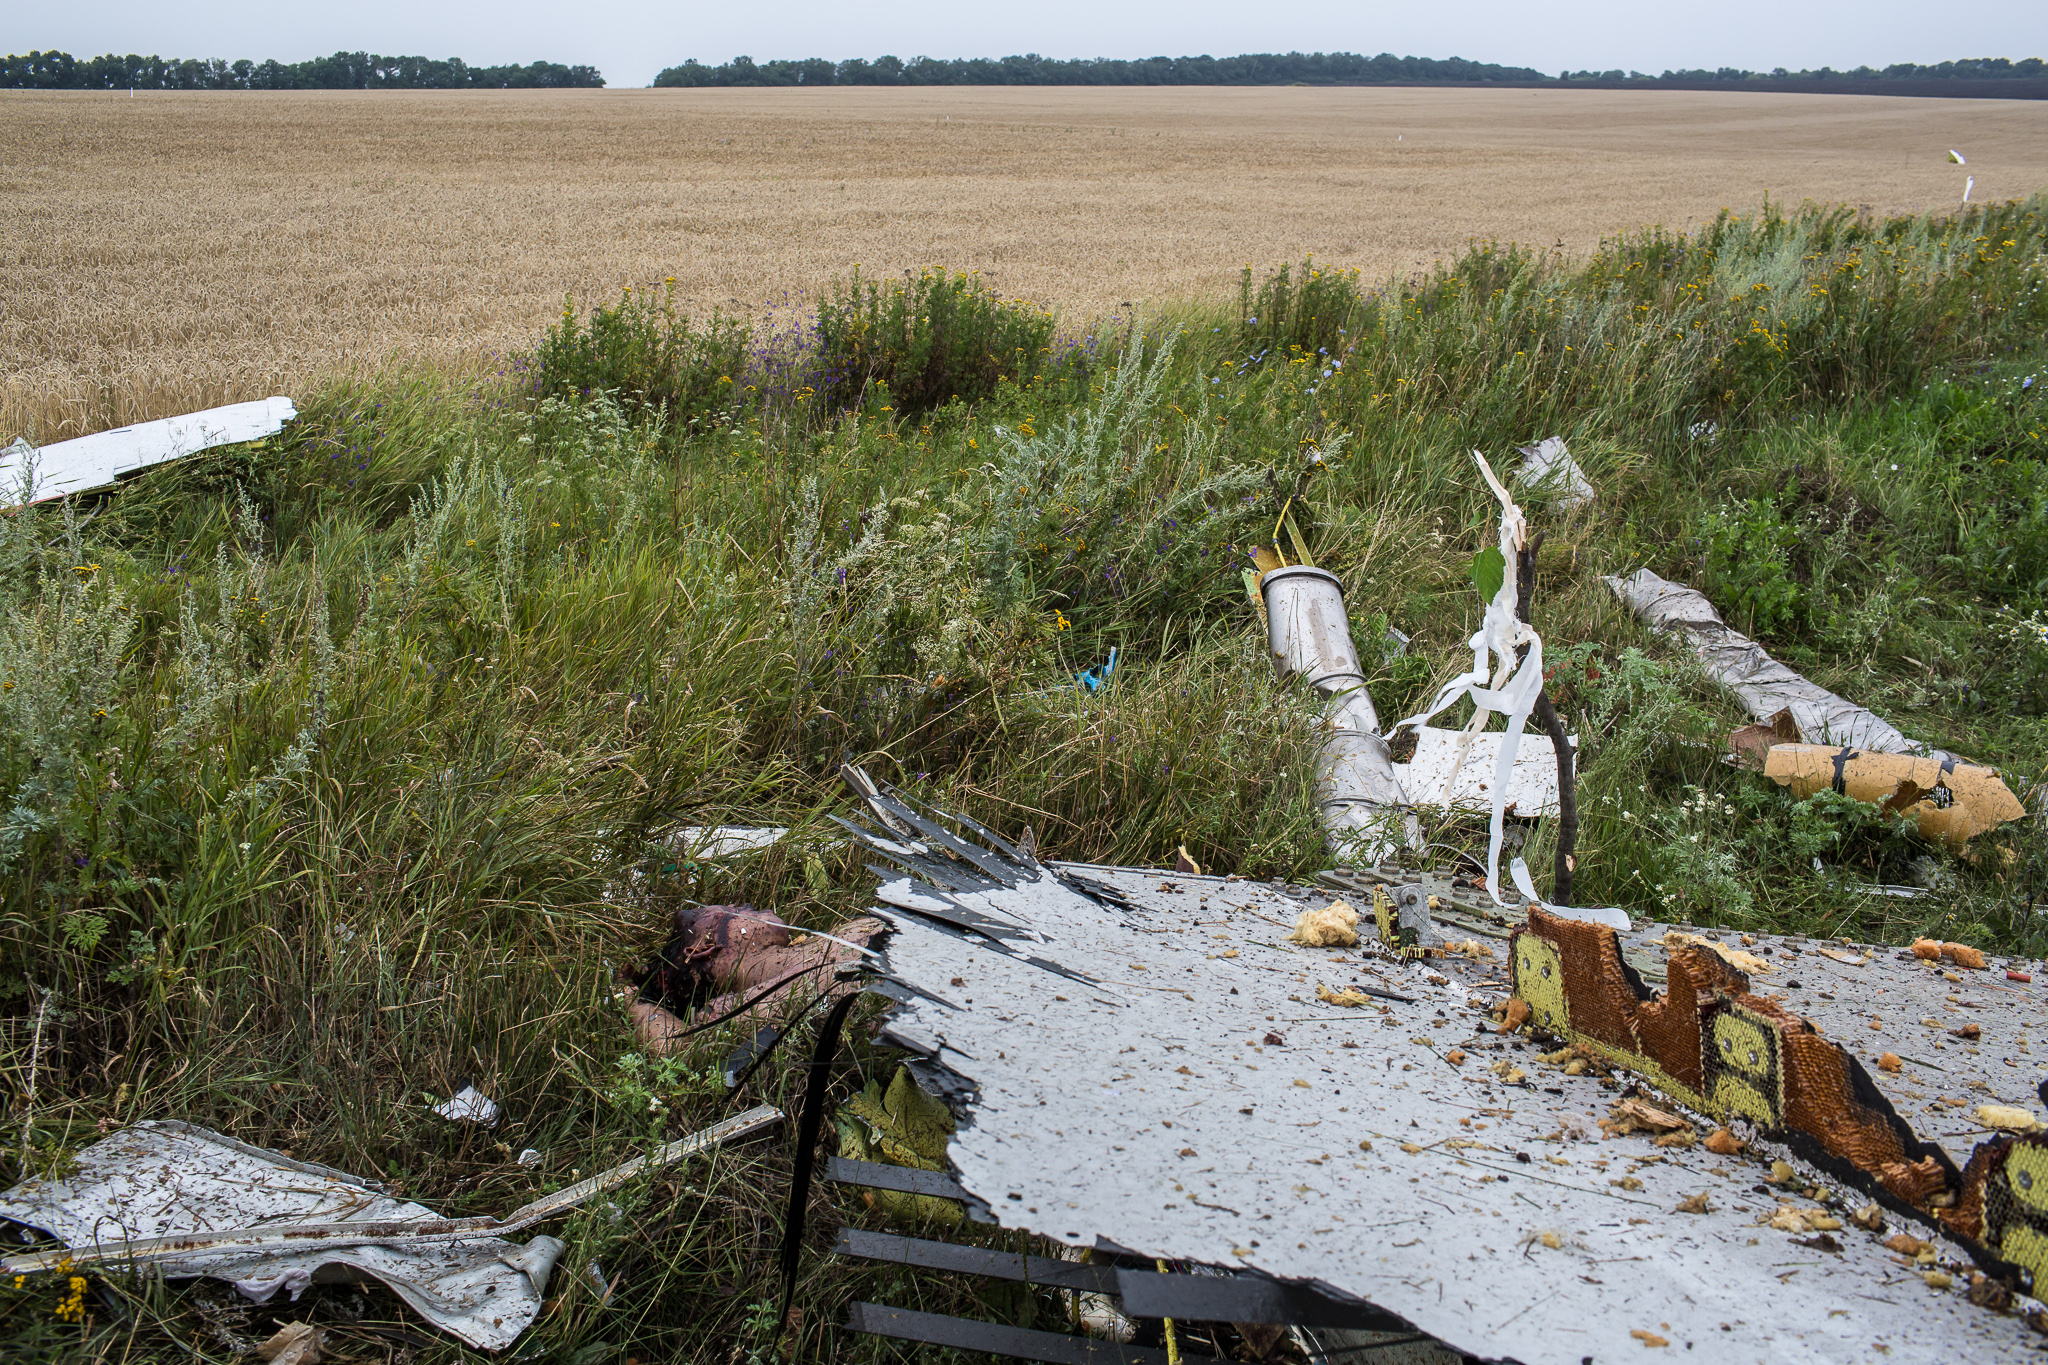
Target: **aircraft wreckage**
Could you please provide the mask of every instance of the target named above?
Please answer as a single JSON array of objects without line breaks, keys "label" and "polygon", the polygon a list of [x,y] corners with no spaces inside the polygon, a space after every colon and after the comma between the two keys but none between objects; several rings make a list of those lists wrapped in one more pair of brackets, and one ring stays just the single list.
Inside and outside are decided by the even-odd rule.
[{"label": "aircraft wreckage", "polygon": [[[1359,855],[1313,890],[1171,871],[1049,863],[986,828],[854,781],[883,830],[853,828],[882,857],[880,960],[858,968],[893,1002],[880,1037],[912,1054],[912,1073],[956,1115],[948,1156],[961,1194],[988,1220],[1078,1247],[1207,1269],[1209,1277],[1118,1272],[1126,1313],[1229,1321],[1219,1270],[1268,1285],[1278,1307],[1348,1304],[1383,1330],[1350,1350],[1425,1336],[1469,1357],[1546,1365],[1612,1360],[1671,1345],[1707,1359],[1773,1362],[2039,1358],[2048,1324],[2032,1294],[2048,1280],[2048,1093],[2034,1046],[2048,1041],[2048,990],[2027,967],[1956,945],[1891,946],[1633,924],[1622,913],[1544,904],[1517,863],[1518,899],[1500,901],[1501,802],[1498,798],[1486,879],[1430,875],[1388,859],[1404,802],[1340,613],[1282,593],[1321,572],[1280,563],[1262,575],[1277,661],[1331,695],[1322,792],[1333,836]],[[1541,673],[1541,643],[1517,618],[1510,568],[1458,689],[1511,720],[1486,753],[1504,793]],[[1009,1329],[1008,1345],[935,1317],[856,1304],[852,1327],[1047,1360],[1167,1358],[1164,1354]],[[1499,483],[1506,563],[1531,561],[1518,512]],[[941,1266],[953,1263],[912,1243],[881,1251],[844,1238],[840,1250]],[[1007,1273],[1057,1284],[1065,1262],[1050,1261]]]}]

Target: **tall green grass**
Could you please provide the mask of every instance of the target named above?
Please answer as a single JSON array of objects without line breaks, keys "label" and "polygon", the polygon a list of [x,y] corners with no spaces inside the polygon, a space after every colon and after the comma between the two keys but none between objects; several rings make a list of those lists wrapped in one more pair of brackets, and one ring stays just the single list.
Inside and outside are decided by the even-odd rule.
[{"label": "tall green grass", "polygon": [[[676,316],[658,291],[563,318],[516,373],[477,387],[426,374],[327,387],[282,438],[167,465],[93,504],[0,516],[0,1038],[8,1087],[0,1177],[53,1169],[108,1124],[173,1115],[389,1180],[450,1213],[495,1211],[614,1161],[649,1137],[648,1079],[620,1006],[618,970],[654,949],[676,904],[746,900],[819,927],[866,905],[871,878],[830,830],[844,760],[1071,858],[1157,864],[1183,845],[1208,867],[1260,877],[1304,877],[1324,865],[1313,800],[1314,705],[1275,683],[1239,570],[1286,510],[1344,583],[1382,715],[1402,715],[1453,671],[1480,611],[1466,572],[1495,515],[1468,450],[1512,468],[1514,446],[1560,433],[1601,493],[1590,513],[1527,499],[1544,541],[1534,613],[1556,663],[1551,690],[1582,742],[1580,894],[1647,914],[1894,939],[1920,930],[2040,954],[2048,847],[2029,821],[1956,858],[1845,802],[1800,802],[1714,760],[1733,709],[1616,607],[1598,577],[1644,565],[1699,584],[1784,658],[1926,739],[1999,763],[2029,800],[2048,766],[2048,518],[2042,449],[2045,204],[2035,200],[1939,218],[1876,221],[1823,207],[1727,216],[1697,233],[1631,233],[1582,261],[1484,243],[1424,279],[1378,287],[1304,262],[1205,312],[1059,337],[1051,319],[937,271],[899,286],[849,285],[795,341]],[[767,1359],[781,1148],[734,1153],[658,1180],[619,1216],[582,1217],[532,1345],[551,1359]],[[55,1285],[0,1286],[0,1325],[16,1358],[212,1358],[296,1308],[239,1309],[221,1289],[113,1279],[82,1324],[54,1319]],[[899,1357],[832,1327],[848,1294],[971,1312],[962,1288],[892,1270],[811,1262],[798,1354]],[[713,1036],[659,1081],[671,1131],[789,1088],[778,1066],[730,1100],[701,1078],[730,1040]],[[763,822],[796,831],[763,856],[726,864],[679,863],[659,841],[675,825]],[[305,1308],[360,1346],[412,1328],[389,1296],[328,1291]],[[453,1128],[427,1108],[471,1082],[505,1109],[497,1132]],[[1918,876],[1946,889],[1922,901],[1869,897],[1858,885]],[[1074,684],[1115,646],[1121,663],[1105,692]],[[1453,821],[1432,837],[1471,848],[1477,832]],[[585,1265],[622,1278],[600,1305]],[[1415,637],[1406,657],[1379,643],[1389,625]]]}]

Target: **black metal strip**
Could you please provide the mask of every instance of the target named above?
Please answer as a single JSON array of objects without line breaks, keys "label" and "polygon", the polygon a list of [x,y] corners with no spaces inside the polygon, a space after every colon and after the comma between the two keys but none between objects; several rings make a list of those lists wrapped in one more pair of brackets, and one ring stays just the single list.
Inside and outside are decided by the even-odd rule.
[{"label": "black metal strip", "polygon": [[[765,1060],[782,1038],[784,1031],[769,1025],[760,1029],[749,1039],[731,1052],[723,1064],[723,1078],[726,1089],[735,1089]],[[792,1026],[799,1022],[823,996],[813,998]]]},{"label": "black metal strip", "polygon": [[972,1198],[956,1180],[945,1172],[877,1163],[837,1156],[832,1156],[827,1161],[826,1178],[833,1182],[964,1201]]},{"label": "black metal strip", "polygon": [[869,847],[897,865],[897,869],[881,869],[871,864],[867,867],[879,875],[892,878],[905,872],[946,890],[967,893],[984,892],[997,889],[1002,885],[982,877],[965,867],[949,868],[936,860],[913,854],[899,854],[870,842]]},{"label": "black metal strip", "polygon": [[[1043,957],[1020,953],[994,932],[977,928],[968,923],[930,910],[892,904],[888,908],[924,919],[947,930],[974,934],[983,939],[988,950],[1087,986],[1099,989],[1105,988],[1105,982]],[[883,955],[884,970],[888,970],[886,953]]]},{"label": "black metal strip", "polygon": [[865,826],[836,814],[827,813],[826,818],[847,830],[860,842],[894,857],[915,856],[918,851],[896,840],[883,837]]},{"label": "black metal strip", "polygon": [[1117,1275],[1125,1314],[1134,1318],[1169,1318],[1192,1321],[1263,1323],[1347,1328],[1394,1332],[1415,1332],[1413,1325],[1368,1303],[1332,1298],[1307,1285],[1252,1276],[1195,1276],[1121,1269]]},{"label": "black metal strip", "polygon": [[869,982],[865,989],[870,993],[876,994],[900,1004],[909,1004],[920,998],[928,999],[944,1007],[958,1011],[962,1007],[934,993],[908,982],[892,977],[882,977]]},{"label": "black metal strip", "polygon": [[[851,1305],[846,1326],[853,1331],[1058,1365],[1169,1365],[1166,1351],[1095,1339],[1021,1328],[861,1302]],[[1215,1357],[1182,1353],[1182,1361],[1210,1361]]]},{"label": "black metal strip", "polygon": [[827,1159],[826,1178],[831,1182],[948,1199],[961,1203],[970,1221],[994,1226],[996,1222],[986,1203],[966,1191],[950,1176],[943,1172],[900,1167],[834,1156]]},{"label": "black metal strip", "polygon": [[1093,879],[1072,870],[1073,865],[1061,864],[1054,866],[1054,872],[1059,881],[1077,894],[1106,907],[1128,912],[1132,908],[1129,899],[1122,891],[1111,884]]},{"label": "black metal strip", "polygon": [[839,1254],[902,1265],[990,1277],[1089,1293],[1114,1294],[1119,1290],[1114,1267],[1085,1264],[853,1228],[842,1228],[834,1251]]},{"label": "black metal strip", "polygon": [[1029,868],[1037,861],[1020,847],[1004,839],[982,824],[963,814],[953,813],[952,817],[1023,868]]}]

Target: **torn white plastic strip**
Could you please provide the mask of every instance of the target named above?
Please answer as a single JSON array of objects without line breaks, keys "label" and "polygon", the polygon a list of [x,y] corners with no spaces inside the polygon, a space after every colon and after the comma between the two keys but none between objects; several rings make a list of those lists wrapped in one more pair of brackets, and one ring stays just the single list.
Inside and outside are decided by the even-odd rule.
[{"label": "torn white plastic strip", "polygon": [[[1452,765],[1453,776],[1462,767],[1471,742],[1484,728],[1493,710],[1503,713],[1506,722],[1494,768],[1487,873],[1487,891],[1497,905],[1507,905],[1500,894],[1499,857],[1503,842],[1506,799],[1524,726],[1543,685],[1542,638],[1518,617],[1517,557],[1527,543],[1526,518],[1479,451],[1473,450],[1474,460],[1502,506],[1498,543],[1504,562],[1503,583],[1486,608],[1481,628],[1471,639],[1473,669],[1444,685],[1427,712],[1400,721],[1393,729],[1422,725],[1460,699],[1470,698],[1476,706]],[[1489,653],[1500,661],[1489,686]],[[1515,651],[1526,646],[1529,652],[1517,668]]]},{"label": "torn white plastic strip", "polygon": [[498,1116],[498,1106],[473,1086],[466,1086],[450,1099],[433,1108],[434,1113],[451,1121],[476,1123],[486,1126],[494,1125]]},{"label": "torn white plastic strip", "polygon": [[1510,873],[1514,885],[1527,901],[1539,906],[1553,915],[1598,923],[1625,933],[1632,929],[1632,921],[1625,911],[1611,907],[1576,907],[1556,905],[1544,901],[1536,893],[1530,872],[1524,859],[1518,855],[1511,860]]},{"label": "torn white plastic strip", "polygon": [[20,438],[0,454],[0,499],[8,506],[24,505],[105,487],[124,475],[219,446],[242,443],[277,434],[297,413],[291,398],[275,396],[112,430],[36,448]]},{"label": "torn white plastic strip", "polygon": [[1757,722],[1767,722],[1781,710],[1789,709],[1806,743],[1844,746],[1884,753],[1954,757],[1910,738],[1871,711],[1821,687],[1770,656],[1758,643],[1727,626],[1709,600],[1695,589],[1663,579],[1645,568],[1624,579],[1608,575],[1604,580],[1620,600],[1658,632],[1684,640],[1694,652],[1704,673],[1734,694]]}]

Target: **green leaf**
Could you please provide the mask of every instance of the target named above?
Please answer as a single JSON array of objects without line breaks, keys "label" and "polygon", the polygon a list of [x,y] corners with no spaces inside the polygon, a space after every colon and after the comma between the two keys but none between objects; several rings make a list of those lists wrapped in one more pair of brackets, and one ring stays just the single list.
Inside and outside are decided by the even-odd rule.
[{"label": "green leaf", "polygon": [[1503,587],[1505,579],[1505,558],[1498,546],[1489,546],[1475,555],[1469,572],[1483,602],[1490,604]]}]

